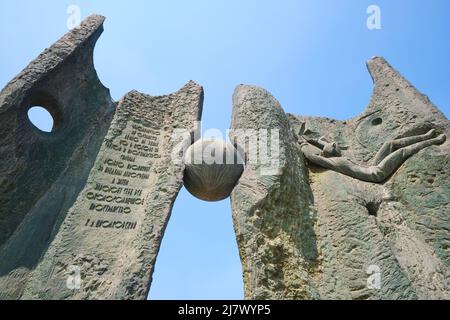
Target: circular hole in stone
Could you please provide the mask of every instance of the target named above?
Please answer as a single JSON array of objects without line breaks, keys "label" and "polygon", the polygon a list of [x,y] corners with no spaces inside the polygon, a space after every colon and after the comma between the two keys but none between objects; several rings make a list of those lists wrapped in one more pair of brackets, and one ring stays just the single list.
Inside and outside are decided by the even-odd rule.
[{"label": "circular hole in stone", "polygon": [[33,125],[38,129],[41,131],[49,133],[53,131],[54,125],[54,119],[50,112],[44,107],[42,106],[32,106],[28,111],[28,118]]},{"label": "circular hole in stone", "polygon": [[376,118],[372,120],[372,125],[375,126],[381,125],[382,123],[383,122],[381,118]]}]

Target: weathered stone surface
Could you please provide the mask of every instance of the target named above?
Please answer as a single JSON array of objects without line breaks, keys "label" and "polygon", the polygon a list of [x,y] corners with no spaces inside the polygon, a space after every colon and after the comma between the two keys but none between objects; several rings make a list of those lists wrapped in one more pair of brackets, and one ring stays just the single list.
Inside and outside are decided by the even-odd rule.
[{"label": "weathered stone surface", "polygon": [[[112,101],[107,90],[98,80],[92,62],[94,44],[102,30],[103,16],[90,16],[82,25],[65,36],[36,60],[3,90],[0,96],[1,148],[2,161],[0,169],[1,195],[0,218],[0,299],[146,299],[150,285],[155,261],[172,206],[182,185],[184,166],[182,161],[173,158],[173,150],[192,143],[191,137],[201,116],[204,89],[192,81],[172,95],[154,97],[132,91],[117,103]],[[27,119],[27,109],[35,103],[47,107],[56,120],[55,130],[48,134],[38,131]],[[187,133],[174,135],[177,130]]]},{"label": "weathered stone surface", "polygon": [[[95,44],[102,31],[103,17],[91,16],[76,30],[69,33],[50,48],[46,50],[4,88],[0,94],[0,187],[0,299],[19,297],[28,278],[29,272],[33,270],[53,239],[68,210],[83,187],[111,121],[116,105],[111,99],[109,92],[99,81],[93,65],[93,52]],[[34,105],[41,105],[48,108],[55,120],[55,127],[52,133],[42,133],[30,123],[27,116],[28,108]]]},{"label": "weathered stone surface", "polygon": [[[380,58],[371,59],[367,64],[375,83],[372,101],[362,114],[346,122],[323,118],[286,115],[274,97],[261,88],[240,85],[235,91],[231,138],[245,157],[246,165],[243,174],[241,165],[213,166],[207,163],[184,166],[181,152],[193,142],[202,111],[203,89],[192,81],[172,95],[155,97],[132,91],[116,104],[98,78],[93,65],[93,49],[102,29],[104,17],[93,15],[41,55],[0,92],[0,291],[0,299],[146,299],[155,261],[172,207],[184,179],[189,190],[200,199],[219,200],[227,197],[240,177],[232,193],[233,219],[243,266],[246,299],[450,299],[450,180],[449,176],[450,126],[448,119],[424,96]],[[385,146],[404,138],[425,141],[437,136],[439,140],[410,152],[382,175],[361,175],[316,159],[304,149],[305,143],[317,144],[322,136],[340,145],[325,143],[319,153],[328,159],[346,157],[358,167],[376,165],[380,147]],[[56,121],[52,133],[38,131],[27,119],[27,110],[34,105],[46,106]],[[380,288],[368,287],[369,272],[379,272]],[[200,140],[201,149],[210,144]]]},{"label": "weathered stone surface", "polygon": [[[295,136],[291,131],[287,118],[279,103],[265,90],[251,86],[240,86],[236,89],[233,99],[232,131],[245,130],[248,134],[248,143],[238,145],[246,155],[256,153],[260,160],[260,148],[250,141],[258,141],[261,129],[270,130],[279,130],[280,143],[279,162],[280,169],[278,175],[266,175],[262,161],[247,161],[244,172],[231,196],[234,226],[238,242],[244,277],[246,299],[308,299],[318,297],[317,289],[313,288],[308,270],[314,267],[317,256],[315,235],[313,231],[314,221],[312,196],[308,183],[303,155],[297,150]],[[231,139],[237,142],[236,135],[232,132]]]},{"label": "weathered stone surface", "polygon": [[[294,151],[295,140],[314,139],[324,136],[330,141],[337,141],[343,147],[342,153],[357,164],[368,166],[385,141],[427,133],[432,128],[439,134],[450,135],[449,121],[431,102],[402,77],[382,58],[373,58],[367,63],[375,84],[372,101],[362,114],[348,121],[340,121],[324,118],[285,115],[271,96],[259,88],[239,87],[235,95],[233,127],[265,127],[265,123],[283,128],[281,153],[290,161],[283,163],[281,176],[267,177],[259,176],[256,168],[247,166],[242,178],[232,195],[233,216],[244,269],[244,278],[247,298],[394,299],[450,299],[450,174],[449,165],[450,143],[430,146],[413,155],[383,183],[364,182],[312,164]],[[380,270],[381,284],[380,289],[368,289],[369,269]]]},{"label": "weathered stone surface", "polygon": [[190,146],[186,151],[184,160],[185,164],[184,183],[187,190],[196,197],[202,200],[209,201],[219,201],[228,198],[239,179],[244,169],[244,161],[231,143],[223,140],[213,139],[202,139]]},{"label": "weathered stone surface", "polygon": [[[34,273],[33,278],[27,286],[24,298],[56,299],[143,299],[147,297],[154,265],[165,228],[167,224],[174,201],[182,185],[184,167],[181,162],[176,164],[171,158],[172,152],[180,141],[172,139],[173,129],[178,128],[194,129],[196,121],[200,121],[200,114],[203,92],[197,84],[191,82],[178,92],[168,96],[153,97],[135,92],[128,93],[119,103],[117,110],[86,185],[69,213],[53,243]],[[82,278],[81,289],[72,290],[66,286],[67,272],[72,266],[79,267]],[[187,135],[188,144],[191,136]]]}]

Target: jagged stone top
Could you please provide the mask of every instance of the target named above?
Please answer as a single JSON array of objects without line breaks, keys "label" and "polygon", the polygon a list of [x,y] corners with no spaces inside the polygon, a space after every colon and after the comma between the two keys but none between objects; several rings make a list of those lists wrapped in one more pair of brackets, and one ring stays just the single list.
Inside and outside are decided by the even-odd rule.
[{"label": "jagged stone top", "polygon": [[140,92],[137,90],[132,90],[125,95],[124,98],[128,97],[129,96],[134,96],[138,95],[151,99],[155,99],[167,97],[168,98],[174,97],[185,92],[203,92],[203,87],[195,81],[194,80],[190,80],[177,91],[169,94],[158,95],[154,95]]},{"label": "jagged stone top", "polygon": [[[416,88],[382,57],[374,57],[367,61],[367,67],[370,73],[374,83],[374,89],[372,98],[369,105],[363,115],[381,109],[379,108],[390,109],[395,112],[398,106],[398,97],[403,97],[401,102],[408,101],[409,103],[407,107],[413,112],[426,114],[434,120],[442,119],[446,119],[442,112],[432,103],[427,95],[421,93]],[[380,106],[378,99],[390,100],[391,103]]]},{"label": "jagged stone top", "polygon": [[[124,95],[124,97],[118,102],[123,104],[124,103],[140,105],[141,108],[152,108],[150,109],[158,108],[162,111],[172,112],[177,111],[179,117],[181,113],[189,113],[194,112],[193,117],[191,120],[200,121],[202,112],[202,107],[204,95],[204,91],[203,87],[193,80],[192,79],[177,91],[166,95],[159,95],[155,96],[143,93],[136,90],[133,90]],[[173,102],[178,102],[181,101],[186,101],[181,105]],[[154,104],[153,102],[158,102],[158,104]]]},{"label": "jagged stone top", "polygon": [[[325,117],[307,116],[301,116],[301,118],[308,119],[315,119],[320,118],[326,121],[342,124],[346,124],[350,122],[357,122],[377,112],[382,111],[393,114],[398,113],[399,109],[410,112],[418,116],[420,115],[424,121],[434,122],[438,126],[446,126],[448,121],[444,114],[436,107],[426,95],[421,93],[393,67],[388,62],[384,57],[375,56],[368,60],[366,64],[374,84],[373,91],[370,101],[364,110],[359,114],[349,119],[341,121]],[[298,117],[297,115],[288,113],[288,117],[291,119]]]},{"label": "jagged stone top", "polygon": [[79,46],[85,43],[94,36],[98,38],[103,31],[103,24],[105,17],[94,14],[84,20],[79,27],[75,28],[66,34],[49,48],[46,49],[21,72],[14,79],[10,81],[0,93],[0,113],[5,111],[10,107],[20,102],[18,99],[40,79],[49,73],[76,51]]}]

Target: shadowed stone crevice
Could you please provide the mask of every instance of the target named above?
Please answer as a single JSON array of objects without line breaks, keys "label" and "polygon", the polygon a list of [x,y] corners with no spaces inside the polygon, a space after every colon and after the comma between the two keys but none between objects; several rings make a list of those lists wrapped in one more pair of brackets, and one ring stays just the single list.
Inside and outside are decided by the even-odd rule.
[{"label": "shadowed stone crevice", "polygon": [[375,126],[381,125],[383,121],[381,118],[376,118],[372,120],[372,125]]},{"label": "shadowed stone crevice", "polygon": [[369,215],[376,217],[378,213],[379,207],[380,209],[381,202],[374,201],[370,201],[366,203],[365,206],[367,210]]}]

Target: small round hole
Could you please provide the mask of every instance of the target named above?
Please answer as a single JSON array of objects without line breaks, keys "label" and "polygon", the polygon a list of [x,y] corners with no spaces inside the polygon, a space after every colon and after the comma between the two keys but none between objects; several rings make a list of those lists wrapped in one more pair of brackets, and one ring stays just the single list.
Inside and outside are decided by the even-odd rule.
[{"label": "small round hole", "polygon": [[372,120],[372,125],[375,126],[381,125],[382,123],[383,122],[381,118],[376,118]]},{"label": "small round hole", "polygon": [[32,106],[28,111],[28,118],[33,125],[38,129],[41,131],[46,132],[52,132],[54,127],[54,120],[52,116],[48,110],[44,107],[40,106]]}]

